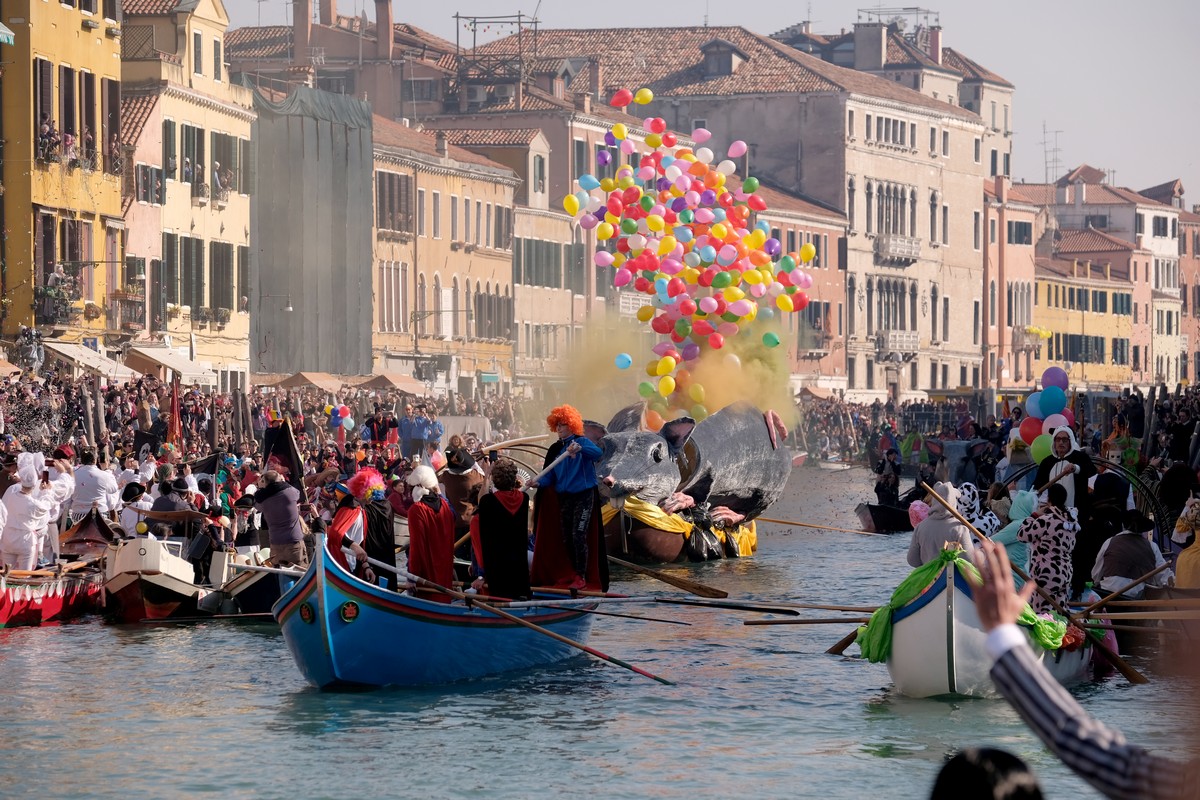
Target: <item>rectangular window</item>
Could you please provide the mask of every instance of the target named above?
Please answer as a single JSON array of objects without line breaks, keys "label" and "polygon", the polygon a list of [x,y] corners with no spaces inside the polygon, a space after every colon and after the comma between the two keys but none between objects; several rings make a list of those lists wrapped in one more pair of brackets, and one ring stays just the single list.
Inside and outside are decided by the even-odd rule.
[{"label": "rectangular window", "polygon": [[161,271],[161,282],[162,304],[179,304],[179,247],[178,238],[175,234],[163,232]]},{"label": "rectangular window", "polygon": [[451,227],[450,238],[452,242],[460,241],[459,232],[459,209],[458,202],[459,198],[455,195],[451,195],[450,200],[450,212],[451,216],[450,221]]},{"label": "rectangular window", "polygon": [[478,200],[475,203],[475,218],[474,239],[474,243],[476,246],[480,246],[482,242],[481,232],[482,216],[482,201]]},{"label": "rectangular window", "polygon": [[950,153],[950,135],[949,131],[943,131],[942,136],[942,154],[944,157],[948,157]]},{"label": "rectangular window", "polygon": [[973,344],[978,345],[980,342],[981,316],[981,305],[980,301],[974,301],[973,308]]},{"label": "rectangular window", "polygon": [[54,72],[53,65],[48,61],[40,58],[34,60],[34,130],[35,140],[39,141],[39,157],[43,158],[49,154],[49,148],[46,143],[49,127],[53,121],[55,111],[53,82],[54,78]]},{"label": "rectangular window", "polygon": [[81,158],[94,169],[96,156],[96,117],[97,109],[96,80],[95,75],[89,72],[79,72],[80,113],[80,126],[79,149]]},{"label": "rectangular window", "polygon": [[990,116],[991,121],[990,126],[993,130],[997,128],[997,104],[995,101],[991,101],[990,108],[991,113]]},{"label": "rectangular window", "polygon": [[941,232],[942,238],[942,244],[948,244],[949,242],[948,236],[949,220],[949,210],[948,205],[942,205],[942,228]]},{"label": "rectangular window", "polygon": [[441,192],[434,191],[432,194],[432,228],[433,236],[436,240],[441,238]]},{"label": "rectangular window", "polygon": [[189,306],[194,314],[196,310],[205,306],[207,301],[206,283],[204,267],[205,249],[203,240],[181,236],[180,241],[181,287],[180,285],[181,304]]},{"label": "rectangular window", "polygon": [[1010,244],[1023,245],[1032,245],[1032,222],[1012,221],[1007,222],[1007,241]]},{"label": "rectangular window", "polygon": [[463,197],[463,236],[462,240],[465,244],[470,241],[471,233],[471,198]]},{"label": "rectangular window", "polygon": [[999,155],[998,150],[992,149],[990,153],[990,168],[989,175],[994,176],[998,174],[999,164]]},{"label": "rectangular window", "polygon": [[236,284],[235,288],[237,305],[236,310],[245,310],[248,302],[249,288],[250,248],[246,246],[237,246],[237,261]]},{"label": "rectangular window", "polygon": [[1141,213],[1135,213],[1135,225],[1134,234],[1144,234],[1144,222],[1145,216]]},{"label": "rectangular window", "polygon": [[163,162],[165,177],[169,180],[175,180],[177,176],[176,123],[172,120],[164,120],[162,127]]},{"label": "rectangular window", "polygon": [[931,154],[936,154],[937,150],[937,128],[930,127],[929,148]]},{"label": "rectangular window", "polygon": [[871,359],[867,358],[866,361],[866,388],[870,390],[874,389],[875,383],[875,376],[874,372],[875,362]]},{"label": "rectangular window", "polygon": [[976,210],[973,214],[973,241],[975,250],[980,250],[981,248],[982,229],[981,212]]},{"label": "rectangular window", "polygon": [[873,117],[870,113],[865,116],[865,134],[864,138],[867,140],[873,140]]},{"label": "rectangular window", "polygon": [[573,140],[574,146],[574,178],[577,179],[584,174],[589,173],[588,154],[588,149],[587,144],[584,140],[578,139]]},{"label": "rectangular window", "polygon": [[975,137],[974,142],[974,163],[981,163],[981,139]]},{"label": "rectangular window", "polygon": [[425,220],[425,211],[426,193],[424,189],[418,189],[417,194],[417,235],[424,237],[426,235]]},{"label": "rectangular window", "polygon": [[493,246],[493,206],[489,203],[486,207],[485,240],[484,244],[489,248]]},{"label": "rectangular window", "polygon": [[232,243],[211,242],[209,248],[209,255],[211,275],[211,307],[226,309],[232,312],[235,307],[235,273],[234,250]]},{"label": "rectangular window", "polygon": [[379,230],[402,232],[413,232],[411,185],[413,177],[390,172],[376,171],[376,225]]},{"label": "rectangular window", "polygon": [[75,70],[70,67],[61,66],[59,72],[59,94],[60,104],[58,126],[60,134],[64,135],[69,134],[74,135],[77,130],[77,122],[76,118],[77,106]]},{"label": "rectangular window", "polygon": [[1168,218],[1163,216],[1154,216],[1152,219],[1153,230],[1152,228],[1152,235],[1157,238],[1165,238],[1169,237],[1169,227]]},{"label": "rectangular window", "polygon": [[220,40],[213,40],[213,75],[215,81],[221,81],[223,73],[222,48],[222,44]]},{"label": "rectangular window", "polygon": [[202,33],[197,31],[193,33],[193,60],[194,74],[203,75],[203,37]]},{"label": "rectangular window", "polygon": [[853,137],[855,131],[854,126],[855,121],[854,118],[854,110],[848,110],[847,115],[847,136]]}]

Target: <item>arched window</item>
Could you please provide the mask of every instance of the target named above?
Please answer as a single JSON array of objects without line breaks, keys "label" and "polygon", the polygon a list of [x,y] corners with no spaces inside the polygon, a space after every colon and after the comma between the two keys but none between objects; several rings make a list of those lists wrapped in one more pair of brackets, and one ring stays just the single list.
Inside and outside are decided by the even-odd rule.
[{"label": "arched window", "polygon": [[852,175],[848,180],[847,187],[847,211],[849,227],[852,231],[855,227],[856,216],[855,201],[855,180]]},{"label": "arched window", "polygon": [[460,305],[459,284],[457,276],[454,276],[452,280],[452,288],[451,299],[452,305],[450,319],[451,335],[457,337],[462,329],[461,322],[463,315],[458,312],[462,311]]},{"label": "arched window", "polygon": [[434,313],[433,318],[433,331],[436,336],[442,336],[446,334],[443,328],[443,311],[442,296],[440,276],[435,273],[433,285],[433,292],[432,305]]},{"label": "arched window", "polygon": [[418,276],[416,307],[416,311],[418,314],[416,329],[417,334],[423,334],[427,331],[425,313],[427,309],[427,303],[426,280],[423,273]]},{"label": "arched window", "polygon": [[462,304],[465,311],[464,315],[464,335],[468,337],[475,337],[475,313],[472,300],[471,287],[471,280],[468,278],[464,280]]},{"label": "arched window", "polygon": [[866,187],[866,233],[871,233],[873,230],[873,214],[874,212],[873,205],[875,194],[875,186],[872,182],[868,181]]}]

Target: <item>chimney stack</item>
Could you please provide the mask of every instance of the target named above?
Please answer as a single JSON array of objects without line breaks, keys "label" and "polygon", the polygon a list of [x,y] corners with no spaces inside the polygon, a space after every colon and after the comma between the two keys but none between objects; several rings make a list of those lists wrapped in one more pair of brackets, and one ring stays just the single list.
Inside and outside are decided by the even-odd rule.
[{"label": "chimney stack", "polygon": [[437,154],[443,157],[448,157],[448,137],[446,132],[442,130],[438,130],[435,137],[436,143]]},{"label": "chimney stack", "polygon": [[999,204],[1003,205],[1007,203],[1007,194],[1009,185],[1009,181],[1005,176],[997,174],[994,178],[994,190]]},{"label": "chimney stack", "polygon": [[853,69],[860,71],[877,71],[882,69],[886,59],[888,27],[885,23],[856,23],[854,27],[854,60]]},{"label": "chimney stack", "polygon": [[805,20],[800,23],[800,32],[807,35],[811,33],[811,21]]},{"label": "chimney stack", "polygon": [[940,26],[935,26],[930,28],[928,41],[929,51],[928,55],[932,58],[933,61],[939,65],[943,64],[942,43],[942,30]]},{"label": "chimney stack", "polygon": [[605,100],[604,74],[601,62],[599,56],[594,56],[589,59],[589,81],[592,95],[598,102],[603,103]]},{"label": "chimney stack", "polygon": [[377,58],[390,62],[393,58],[394,36],[394,20],[391,0],[376,0],[376,22]]},{"label": "chimney stack", "polygon": [[336,24],[338,16],[336,6],[336,0],[320,0],[320,24],[328,26],[332,26]]},{"label": "chimney stack", "polygon": [[298,64],[307,64],[311,39],[312,15],[312,0],[295,0],[293,7],[293,61]]}]

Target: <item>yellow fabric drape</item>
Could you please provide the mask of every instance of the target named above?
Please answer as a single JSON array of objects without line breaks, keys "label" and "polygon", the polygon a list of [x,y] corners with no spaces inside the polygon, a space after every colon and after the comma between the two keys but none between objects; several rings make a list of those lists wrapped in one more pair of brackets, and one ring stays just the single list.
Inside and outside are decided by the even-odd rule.
[{"label": "yellow fabric drape", "polygon": [[[623,509],[625,513],[642,524],[664,531],[678,533],[688,539],[694,526],[677,514],[669,514],[659,507],[635,497],[628,497],[625,502]],[[713,532],[724,545],[727,537],[732,537],[737,546],[739,556],[744,557],[752,555],[757,550],[757,534],[756,523],[752,521],[733,529],[729,530],[714,527]],[[606,505],[602,510],[602,518],[605,526],[622,511],[611,505]]]}]

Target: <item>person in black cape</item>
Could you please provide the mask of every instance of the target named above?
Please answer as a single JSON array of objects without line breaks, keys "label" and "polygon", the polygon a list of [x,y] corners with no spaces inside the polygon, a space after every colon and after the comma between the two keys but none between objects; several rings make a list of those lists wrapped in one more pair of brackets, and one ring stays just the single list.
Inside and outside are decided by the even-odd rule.
[{"label": "person in black cape", "polygon": [[528,543],[529,497],[521,491],[516,464],[509,459],[499,459],[492,468],[491,475],[495,491],[482,493],[478,500],[475,513],[471,520],[472,543],[481,579],[473,584],[477,591],[486,588],[487,594],[511,599],[526,598],[532,595],[529,576]]}]

